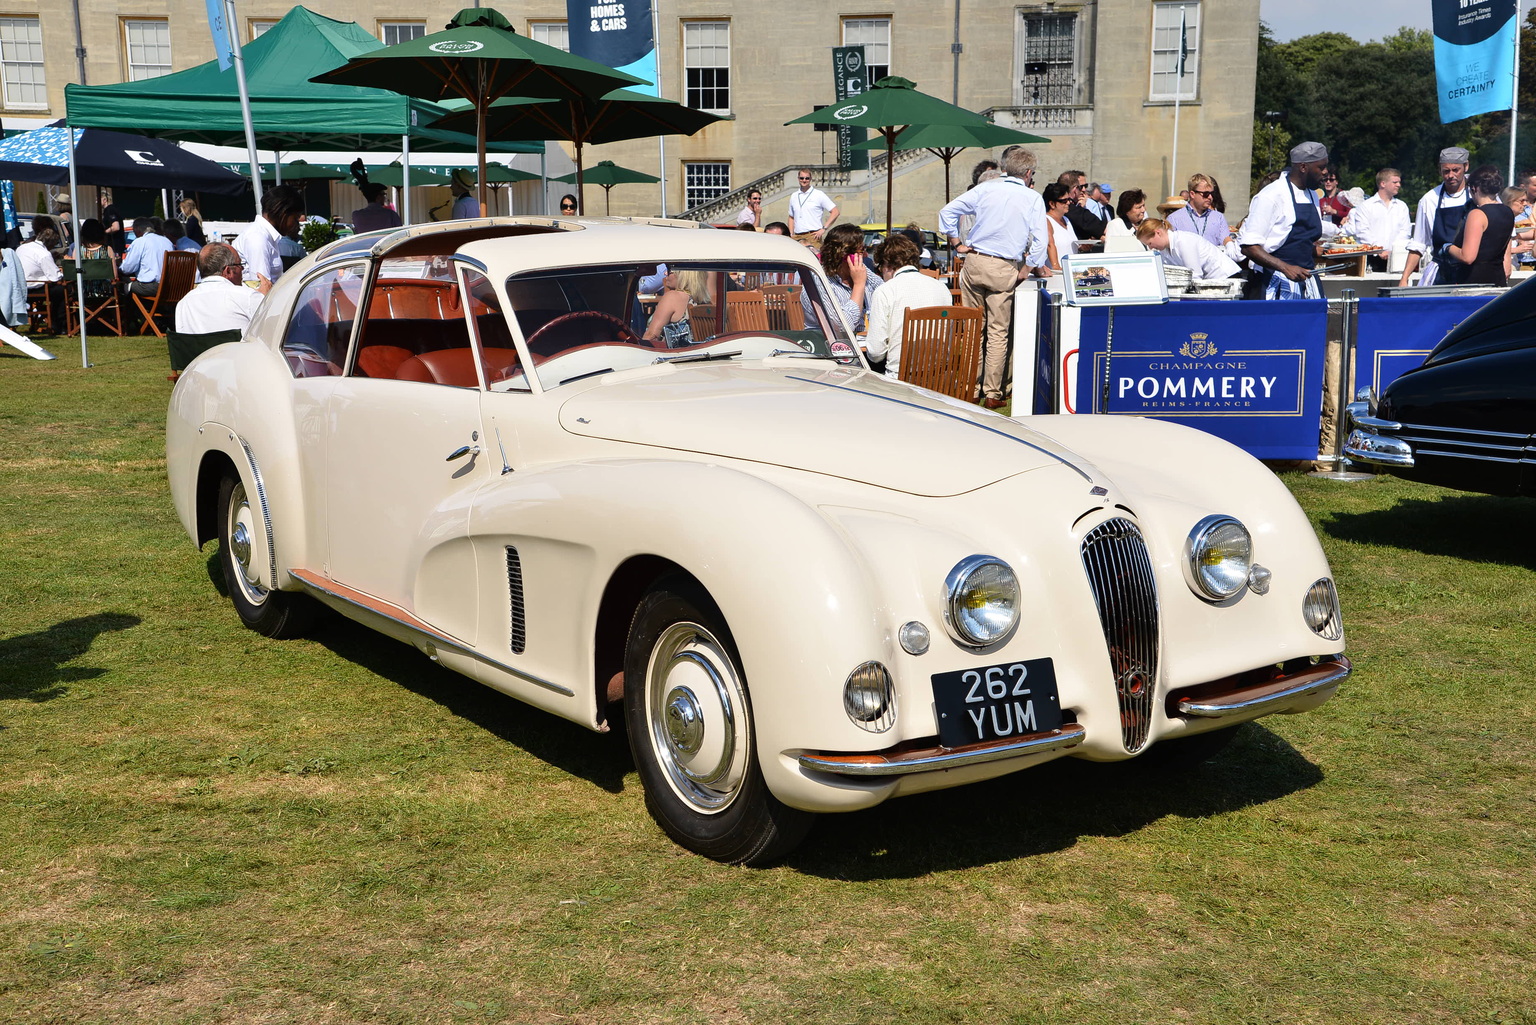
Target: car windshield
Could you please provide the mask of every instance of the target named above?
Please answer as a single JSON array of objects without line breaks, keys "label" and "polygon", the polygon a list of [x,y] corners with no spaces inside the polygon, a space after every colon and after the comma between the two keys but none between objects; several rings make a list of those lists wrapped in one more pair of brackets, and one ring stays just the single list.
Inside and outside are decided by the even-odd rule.
[{"label": "car windshield", "polygon": [[[718,261],[663,264],[611,264],[513,275],[505,284],[511,312],[526,343],[542,388],[548,389],[600,374],[637,367],[678,356],[749,359],[806,357],[858,363],[855,347],[818,277],[798,265]],[[515,380],[498,387],[516,387]]]}]

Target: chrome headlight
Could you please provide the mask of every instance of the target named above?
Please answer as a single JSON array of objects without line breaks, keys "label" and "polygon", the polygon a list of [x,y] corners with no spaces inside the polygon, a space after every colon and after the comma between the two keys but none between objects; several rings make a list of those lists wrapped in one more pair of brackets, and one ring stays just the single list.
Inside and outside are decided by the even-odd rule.
[{"label": "chrome headlight", "polygon": [[963,560],[952,569],[946,580],[945,622],[956,639],[967,646],[986,647],[1004,640],[1017,625],[1019,612],[1019,590],[1016,576],[1006,563],[992,556],[974,555]]},{"label": "chrome headlight", "polygon": [[1222,601],[1237,595],[1247,584],[1252,567],[1252,543],[1247,529],[1235,518],[1223,515],[1211,515],[1198,522],[1188,536],[1185,547],[1185,564],[1187,583],[1199,595],[1211,601]]},{"label": "chrome headlight", "polygon": [[1336,588],[1332,580],[1325,577],[1317,580],[1309,589],[1305,597],[1303,607],[1304,620],[1312,631],[1327,640],[1336,641],[1342,638],[1342,618]]}]

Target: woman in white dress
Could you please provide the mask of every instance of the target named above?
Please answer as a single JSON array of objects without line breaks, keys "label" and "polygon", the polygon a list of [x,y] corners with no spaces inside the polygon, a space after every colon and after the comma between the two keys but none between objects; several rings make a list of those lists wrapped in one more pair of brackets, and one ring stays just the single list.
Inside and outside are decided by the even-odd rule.
[{"label": "woman in white dress", "polygon": [[1074,231],[1066,218],[1066,213],[1071,204],[1070,189],[1058,181],[1045,186],[1043,194],[1051,235],[1048,245],[1049,266],[1054,273],[1062,270],[1061,259],[1078,251],[1078,241]]}]

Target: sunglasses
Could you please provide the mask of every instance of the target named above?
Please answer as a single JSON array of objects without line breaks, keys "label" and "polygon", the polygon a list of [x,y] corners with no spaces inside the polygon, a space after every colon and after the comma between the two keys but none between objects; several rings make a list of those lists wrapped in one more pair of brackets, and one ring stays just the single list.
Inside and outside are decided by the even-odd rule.
[{"label": "sunglasses", "polygon": [[562,203],[560,207],[561,210],[566,210],[575,211],[576,207],[574,204]]},{"label": "sunglasses", "polygon": [[1213,197],[1214,193],[1213,191],[1209,191],[1191,190],[1191,194],[1209,198]]}]

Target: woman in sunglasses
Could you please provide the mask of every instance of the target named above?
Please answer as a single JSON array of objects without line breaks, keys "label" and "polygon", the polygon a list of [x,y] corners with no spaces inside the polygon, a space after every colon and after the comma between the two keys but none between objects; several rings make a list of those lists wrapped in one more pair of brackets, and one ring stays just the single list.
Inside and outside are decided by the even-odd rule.
[{"label": "woman in sunglasses", "polygon": [[559,204],[559,211],[562,216],[575,216],[577,213],[577,200],[575,196],[571,194],[566,194],[561,197]]},{"label": "woman in sunglasses", "polygon": [[1330,170],[1324,175],[1319,200],[1319,208],[1323,218],[1335,224],[1342,224],[1352,210],[1348,199],[1340,193],[1339,181],[1336,172]]},{"label": "woman in sunglasses", "polygon": [[1216,195],[1215,185],[1208,175],[1196,172],[1188,181],[1188,203],[1183,209],[1172,211],[1167,218],[1169,226],[1175,230],[1196,233],[1214,245],[1221,246],[1226,242],[1231,232],[1225,216],[1215,208],[1214,199]]}]

